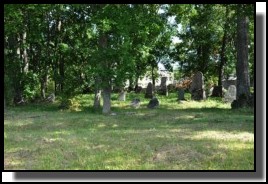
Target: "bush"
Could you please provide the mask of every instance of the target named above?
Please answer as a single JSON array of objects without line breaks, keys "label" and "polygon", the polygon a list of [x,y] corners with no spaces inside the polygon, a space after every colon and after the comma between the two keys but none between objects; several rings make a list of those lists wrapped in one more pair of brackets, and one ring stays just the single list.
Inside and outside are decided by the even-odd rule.
[{"label": "bush", "polygon": [[23,81],[25,85],[24,87],[23,94],[23,95],[26,99],[31,101],[38,97],[40,89],[38,77],[38,75],[32,72],[28,72],[27,74],[23,76]]},{"label": "bush", "polygon": [[80,110],[81,105],[78,99],[74,98],[62,98],[61,103],[59,107],[61,109],[67,109],[73,111],[81,111],[81,108]]}]

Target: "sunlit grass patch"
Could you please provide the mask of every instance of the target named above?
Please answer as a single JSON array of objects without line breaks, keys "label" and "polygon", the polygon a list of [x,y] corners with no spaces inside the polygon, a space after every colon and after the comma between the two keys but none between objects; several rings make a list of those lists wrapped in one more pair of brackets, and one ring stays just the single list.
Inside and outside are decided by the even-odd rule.
[{"label": "sunlit grass patch", "polygon": [[[252,109],[231,110],[230,105],[213,99],[197,102],[189,100],[182,103],[177,102],[177,94],[172,94],[168,97],[159,96],[160,106],[155,109],[147,109],[148,99],[144,99],[144,94],[128,94],[125,102],[118,101],[115,93],[112,102],[112,110],[116,114],[105,116],[98,112],[91,111],[93,95],[81,95],[76,97],[80,103],[82,111],[78,112],[74,111],[59,110],[54,105],[45,107],[33,105],[11,108],[12,116],[5,116],[4,145],[4,170],[115,170],[243,170],[254,170],[254,114]],[[140,108],[135,109],[129,106],[132,99],[138,97],[142,100]]]}]

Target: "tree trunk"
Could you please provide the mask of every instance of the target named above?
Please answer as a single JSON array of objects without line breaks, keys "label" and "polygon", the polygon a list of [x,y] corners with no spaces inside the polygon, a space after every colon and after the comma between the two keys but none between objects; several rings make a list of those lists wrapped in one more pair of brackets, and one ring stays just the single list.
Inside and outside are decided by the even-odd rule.
[{"label": "tree trunk", "polygon": [[6,104],[5,95],[4,98],[4,112],[6,109]]},{"label": "tree trunk", "polygon": [[153,93],[155,93],[155,81],[154,68],[154,64],[152,64],[151,67],[152,83],[153,89]]},{"label": "tree trunk", "polygon": [[95,92],[94,103],[93,108],[95,109],[99,109],[100,107],[101,93],[100,85],[100,81],[99,77],[96,77],[95,80]]},{"label": "tree trunk", "polygon": [[102,113],[104,114],[108,114],[112,111],[110,110],[111,108],[111,87],[105,87],[103,90],[103,108]]},{"label": "tree trunk", "polygon": [[60,91],[62,92],[64,88],[64,62],[62,57],[60,54],[59,67],[60,81]]},{"label": "tree trunk", "polygon": [[237,11],[238,16],[237,17],[237,62],[236,66],[237,82],[237,100],[234,101],[232,105],[233,108],[238,108],[247,106],[248,101],[250,96],[250,82],[249,77],[248,56],[248,18],[244,15],[243,10],[241,7],[243,5],[236,5],[238,6]]},{"label": "tree trunk", "polygon": [[226,44],[226,28],[224,31],[224,35],[222,41],[222,46],[220,56],[220,61],[218,71],[218,79],[217,94],[213,94],[216,96],[221,97],[223,96],[222,91],[222,82],[223,72],[223,68],[226,62],[225,52]]},{"label": "tree trunk", "polygon": [[133,91],[134,89],[133,81],[133,77],[131,76],[129,79],[129,85],[128,89],[129,91]]},{"label": "tree trunk", "polygon": [[[111,85],[110,76],[104,75],[103,76],[102,74],[101,79],[103,90],[103,108],[102,113],[105,114],[109,114],[111,110]],[[102,34],[99,39],[99,45],[100,49],[104,50],[107,48],[108,36],[106,33],[102,33]],[[105,71],[111,70],[109,63],[109,62],[106,60],[110,58],[107,58],[101,62],[99,66],[100,67]]]},{"label": "tree trunk", "polygon": [[221,97],[223,96],[222,91],[222,82],[223,72],[223,68],[226,62],[226,58],[225,53],[226,49],[227,37],[228,19],[227,16],[228,18],[229,10],[227,6],[226,9],[225,15],[227,19],[226,20],[224,27],[224,34],[222,40],[222,44],[220,56],[220,60],[218,72],[218,94],[215,94],[216,96]]},{"label": "tree trunk", "polygon": [[40,83],[41,81],[41,96],[44,100],[46,97],[47,83],[47,73],[45,73],[42,77]]},{"label": "tree trunk", "polygon": [[[13,88],[14,86],[14,95],[13,102],[16,104],[20,104],[20,103],[24,102],[23,97],[23,88],[22,84],[23,86],[21,79],[21,74],[23,74],[24,68],[25,67],[21,67],[22,66],[24,65],[21,65],[20,67],[19,71],[16,71],[19,73],[18,78],[15,79],[15,82]],[[22,62],[21,45],[21,36],[19,33],[17,36],[17,49],[16,54],[17,52],[17,58],[18,62],[22,63],[23,61]]]},{"label": "tree trunk", "polygon": [[29,67],[28,57],[27,53],[26,40],[27,35],[26,30],[23,34],[22,38],[23,50],[22,59],[23,57],[24,65],[23,72],[26,73],[28,73]]},{"label": "tree trunk", "polygon": [[138,83],[139,77],[138,75],[135,79],[135,88],[138,87]]}]

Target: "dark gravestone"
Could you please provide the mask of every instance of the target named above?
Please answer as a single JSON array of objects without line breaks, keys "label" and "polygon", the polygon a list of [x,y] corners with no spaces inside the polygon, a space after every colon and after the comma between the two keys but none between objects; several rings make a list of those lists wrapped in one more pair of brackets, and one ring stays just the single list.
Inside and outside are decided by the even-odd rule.
[{"label": "dark gravestone", "polygon": [[193,77],[191,85],[189,90],[191,94],[191,99],[194,100],[202,100],[206,99],[206,96],[204,88],[204,78],[202,72],[197,72]]},{"label": "dark gravestone", "polygon": [[186,100],[184,96],[185,92],[184,93],[184,89],[179,88],[178,91],[178,100]]},{"label": "dark gravestone", "polygon": [[140,105],[140,99],[137,98],[132,100],[130,105],[135,108],[138,108]]},{"label": "dark gravestone", "polygon": [[126,99],[126,93],[128,92],[122,91],[121,91],[118,97],[118,100],[121,101],[125,101]]},{"label": "dark gravestone", "polygon": [[166,84],[167,80],[167,77],[162,77],[161,80],[160,89],[159,90],[159,94],[162,95],[168,96],[168,89]]},{"label": "dark gravestone", "polygon": [[222,97],[222,86],[214,86],[211,96],[212,97]]},{"label": "dark gravestone", "polygon": [[153,86],[151,82],[149,82],[147,88],[146,89],[145,98],[149,98],[152,99],[153,97]]},{"label": "dark gravestone", "polygon": [[154,98],[150,100],[149,104],[146,106],[151,109],[155,108],[159,106],[159,102],[157,98],[154,97]]}]

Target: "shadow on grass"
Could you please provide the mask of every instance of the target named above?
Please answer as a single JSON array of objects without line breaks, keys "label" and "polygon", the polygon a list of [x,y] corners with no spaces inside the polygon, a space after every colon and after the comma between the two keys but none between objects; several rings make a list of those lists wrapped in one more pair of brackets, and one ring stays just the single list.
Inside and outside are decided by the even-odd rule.
[{"label": "shadow on grass", "polygon": [[[183,104],[178,104],[172,99],[167,99],[164,103],[160,103],[160,107],[155,109],[148,109],[146,106],[150,100],[141,97],[143,103],[140,108],[134,109],[127,105],[127,102],[119,103],[120,107],[112,107],[112,111],[117,115],[102,115],[101,109],[96,110],[91,106],[81,106],[81,111],[60,110],[57,103],[53,104],[31,104],[19,107],[9,108],[14,117],[5,121],[5,169],[37,169],[44,163],[41,169],[116,169],[120,168],[129,169],[181,169],[192,170],[207,169],[220,170],[251,169],[254,164],[254,158],[251,138],[254,131],[254,109],[241,109],[233,110],[229,108],[210,107],[196,108],[184,108]],[[140,96],[133,93],[128,99]],[[125,166],[131,160],[131,165]],[[77,162],[79,157],[82,162]],[[44,114],[48,116],[40,116]]]},{"label": "shadow on grass", "polygon": [[[159,108],[153,109],[147,109],[145,105],[138,109],[129,108],[113,107],[111,111],[116,112],[116,116],[107,115],[105,116],[101,114],[101,109],[96,110],[91,107],[83,107],[82,111],[76,112],[71,112],[66,110],[62,111],[58,109],[56,104],[45,105],[41,105],[31,104],[33,105],[13,108],[18,112],[48,113],[46,117],[41,116],[36,118],[31,118],[31,116],[20,116],[20,113],[15,114],[17,120],[28,118],[33,123],[29,123],[16,127],[25,130],[34,130],[42,128],[46,130],[56,128],[67,129],[71,127],[80,128],[94,128],[98,130],[104,130],[108,128],[112,130],[121,130],[131,129],[140,130],[153,128],[162,129],[170,129],[187,125],[194,130],[197,130],[203,127],[211,130],[216,129],[222,129],[225,131],[240,131],[244,130],[251,131],[254,120],[254,114],[252,109],[242,109],[236,110],[221,108],[199,108],[177,109],[170,109],[170,106],[161,105]],[[12,127],[8,125],[8,129]]]},{"label": "shadow on grass", "polygon": [[[82,170],[91,169],[95,170],[116,169],[120,168],[129,169],[139,169],[160,170],[164,169],[187,170],[254,170],[254,151],[250,144],[253,144],[247,142],[223,140],[216,140],[212,138],[207,138],[195,139],[193,131],[181,132],[163,132],[161,129],[159,132],[147,130],[135,132],[119,132],[116,136],[109,126],[105,128],[111,133],[94,136],[91,134],[71,136],[67,134],[58,139],[50,139],[47,135],[38,138],[43,142],[33,140],[29,140],[33,145],[27,147],[23,144],[16,144],[16,151],[10,151],[5,149],[5,169],[40,169],[40,162],[47,162],[46,167],[41,169],[78,169]],[[77,163],[77,157],[84,161],[81,163]],[[132,164],[127,166],[130,159]],[[46,154],[51,154],[51,157],[47,157]],[[92,156],[93,160],[87,159]],[[96,132],[97,135],[103,132]]]}]

